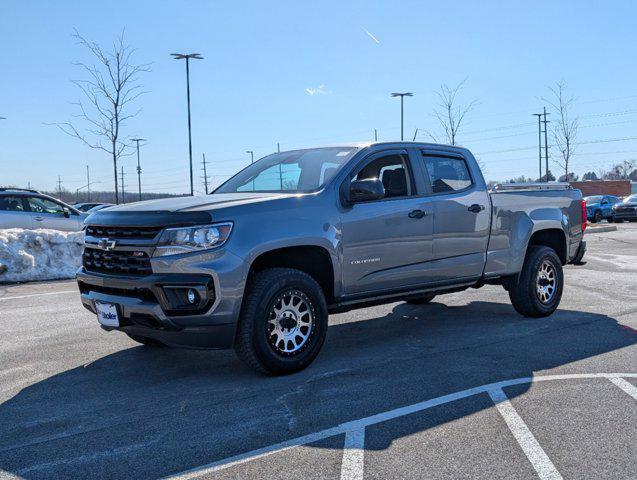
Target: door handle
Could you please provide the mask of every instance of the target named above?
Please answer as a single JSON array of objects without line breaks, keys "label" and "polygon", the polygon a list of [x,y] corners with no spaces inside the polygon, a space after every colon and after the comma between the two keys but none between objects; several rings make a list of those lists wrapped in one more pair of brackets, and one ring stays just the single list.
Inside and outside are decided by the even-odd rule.
[{"label": "door handle", "polygon": [[37,221],[42,221],[43,219],[43,217],[39,217],[40,216],[33,218]]},{"label": "door handle", "polygon": [[425,211],[418,209],[412,211],[408,213],[409,218],[413,218],[418,219],[422,218],[428,214]]},{"label": "door handle", "polygon": [[474,204],[469,207],[468,208],[469,211],[473,213],[478,213],[483,210],[485,209],[484,205]]}]

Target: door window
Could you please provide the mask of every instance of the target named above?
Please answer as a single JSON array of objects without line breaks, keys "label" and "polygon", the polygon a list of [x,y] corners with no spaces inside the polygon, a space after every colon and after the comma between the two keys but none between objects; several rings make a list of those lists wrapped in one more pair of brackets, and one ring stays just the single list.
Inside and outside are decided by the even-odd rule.
[{"label": "door window", "polygon": [[413,191],[408,167],[408,163],[405,155],[395,154],[391,154],[374,159],[363,167],[355,176],[352,180],[379,179],[382,181],[385,191],[385,198],[393,198],[411,196]]},{"label": "door window", "polygon": [[458,158],[440,157],[424,155],[423,156],[430,183],[433,193],[447,193],[464,190],[472,185],[472,181],[466,163],[463,159]]},{"label": "door window", "polygon": [[45,198],[35,197],[29,197],[28,201],[31,211],[36,213],[51,214],[64,214],[65,210],[64,206],[58,203],[51,200]]},{"label": "door window", "polygon": [[23,201],[21,197],[2,196],[0,199],[0,211],[5,211],[22,212],[25,210]]}]

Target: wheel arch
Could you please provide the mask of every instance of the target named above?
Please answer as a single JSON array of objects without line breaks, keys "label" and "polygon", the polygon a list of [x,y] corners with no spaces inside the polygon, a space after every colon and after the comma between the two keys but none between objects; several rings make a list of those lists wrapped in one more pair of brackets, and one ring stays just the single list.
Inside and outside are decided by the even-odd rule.
[{"label": "wheel arch", "polygon": [[323,246],[308,244],[282,247],[276,248],[259,253],[250,264],[248,275],[248,282],[254,274],[265,269],[277,267],[292,268],[302,271],[314,278],[322,289],[328,304],[332,303],[335,297],[336,279],[333,259],[329,251]]}]

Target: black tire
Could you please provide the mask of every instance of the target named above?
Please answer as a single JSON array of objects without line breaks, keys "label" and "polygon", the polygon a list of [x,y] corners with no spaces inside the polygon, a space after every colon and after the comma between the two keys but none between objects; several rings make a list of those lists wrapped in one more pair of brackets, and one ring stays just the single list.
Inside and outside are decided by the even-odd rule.
[{"label": "black tire", "polygon": [[593,223],[598,223],[602,221],[603,217],[603,215],[601,211],[600,210],[596,210],[591,221]]},{"label": "black tire", "polygon": [[622,223],[625,221],[622,219],[618,219],[614,218],[614,222],[617,223]]},{"label": "black tire", "polygon": [[[324,342],[327,331],[328,321],[327,305],[322,289],[312,277],[301,271],[289,268],[272,268],[256,273],[248,284],[238,324],[235,342],[235,351],[241,360],[256,371],[272,375],[282,375],[297,372],[307,367],[317,356]],[[305,302],[306,312],[310,313],[311,327],[299,326],[302,322],[293,320],[295,331],[301,332],[302,327],[307,329],[302,334],[307,337],[296,352],[281,352],[290,346],[289,340],[281,340],[283,346],[274,339],[275,334],[271,329],[270,316],[280,303],[288,300],[287,292]],[[293,340],[291,348],[295,348],[300,335]]]},{"label": "black tire", "polygon": [[404,299],[406,303],[410,304],[419,305],[428,304],[434,299],[436,295],[434,294],[426,294],[421,296],[415,297],[408,297]]},{"label": "black tire", "polygon": [[137,335],[126,333],[127,336],[136,342],[148,347],[158,348],[162,348],[166,346],[166,345],[154,339]]},{"label": "black tire", "polygon": [[608,224],[609,223],[613,223],[614,222],[614,218],[611,216],[610,215],[607,219]]},{"label": "black tire", "polygon": [[[557,308],[561,300],[563,285],[563,273],[561,261],[556,253],[552,248],[544,246],[529,246],[523,267],[517,282],[509,290],[509,295],[512,305],[519,314],[528,317],[545,317],[551,315]],[[546,270],[553,271],[554,285],[549,299],[547,293],[540,294],[538,290],[550,284],[550,280],[540,277],[540,269],[544,267],[545,263],[549,266]],[[540,299],[542,294],[546,300]],[[546,285],[541,284],[546,281]]]}]

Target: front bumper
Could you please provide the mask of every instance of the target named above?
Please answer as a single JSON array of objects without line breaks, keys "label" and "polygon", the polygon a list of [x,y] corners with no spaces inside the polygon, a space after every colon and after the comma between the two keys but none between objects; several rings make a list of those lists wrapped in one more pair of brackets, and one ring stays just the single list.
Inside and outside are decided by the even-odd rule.
[{"label": "front bumper", "polygon": [[[116,304],[120,321],[120,327],[101,327],[107,330],[117,330],[136,335],[152,338],[171,346],[194,348],[230,348],[233,344],[236,325],[235,305],[229,305],[221,299],[222,292],[217,275],[198,273],[177,274],[159,273],[141,277],[115,276],[88,272],[81,268],[77,274],[77,280],[81,295],[81,300],[85,308],[95,313],[95,301]],[[209,299],[194,311],[173,310],[162,290],[166,287],[175,287],[194,288],[201,292],[205,289],[209,294]]]}]

